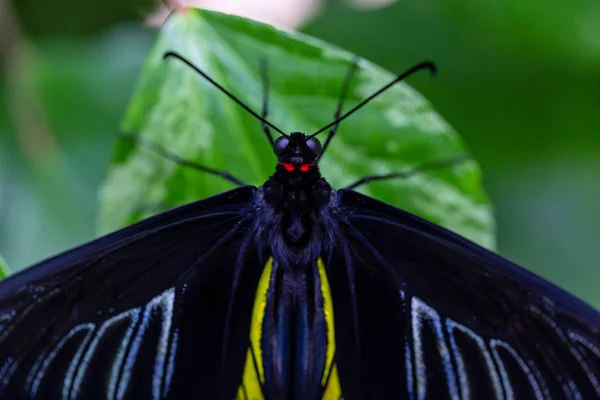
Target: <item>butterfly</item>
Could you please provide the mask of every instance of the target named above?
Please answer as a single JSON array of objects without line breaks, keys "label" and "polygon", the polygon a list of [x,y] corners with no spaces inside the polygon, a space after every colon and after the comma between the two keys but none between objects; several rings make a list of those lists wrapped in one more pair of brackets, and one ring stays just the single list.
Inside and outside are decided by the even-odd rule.
[{"label": "butterfly", "polygon": [[[42,262],[0,283],[0,399],[341,399],[587,399],[600,397],[600,314],[585,303],[530,272],[452,232],[419,217],[352,190],[361,183],[390,176],[368,177],[345,189],[334,190],[320,174],[318,162],[342,120],[395,83],[418,70],[436,70],[431,62],[417,65],[341,116],[343,95],[334,121],[313,134],[283,132],[266,119],[266,106],[260,116],[182,56],[171,51],[164,56],[185,62],[262,122],[278,160],[274,174],[260,187],[246,186],[229,174],[196,164],[197,168],[240,184],[239,188],[167,211]],[[322,146],[316,135],[329,129],[329,135]],[[171,158],[176,158],[155,146],[155,150]],[[281,134],[274,141],[271,128]]]}]

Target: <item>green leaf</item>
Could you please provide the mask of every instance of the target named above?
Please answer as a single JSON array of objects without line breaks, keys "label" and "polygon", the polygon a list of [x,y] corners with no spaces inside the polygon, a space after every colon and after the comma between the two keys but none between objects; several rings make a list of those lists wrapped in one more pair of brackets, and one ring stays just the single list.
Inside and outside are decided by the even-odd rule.
[{"label": "green leaf", "polygon": [[[259,62],[264,57],[268,62],[270,85],[269,120],[284,131],[313,132],[332,121],[344,78],[354,56],[331,45],[301,34],[281,32],[269,26],[239,18],[205,11],[171,15],[145,65],[137,89],[123,123],[124,131],[139,135],[158,143],[183,158],[228,171],[251,185],[261,185],[274,170],[276,159],[262,132],[260,123],[184,64],[175,60],[163,61],[162,56],[168,49],[179,52],[201,68],[254,110],[260,112],[262,101]],[[322,173],[333,187],[340,188],[366,175],[405,171],[428,162],[443,160],[465,152],[459,137],[422,96],[402,82],[342,123],[321,163]],[[149,207],[171,207],[203,198],[233,188],[231,184],[217,177],[181,167],[141,146],[122,142],[117,148],[109,174],[101,192],[100,231],[107,232],[122,227],[148,215]],[[417,175],[412,178],[373,183],[362,187],[362,192],[415,213],[458,232],[488,247],[494,246],[494,223],[490,206],[481,186],[479,167],[473,160],[457,166]],[[361,59],[343,109],[348,110],[392,79],[395,75]]]},{"label": "green leaf", "polygon": [[0,280],[2,280],[9,276],[11,272],[8,266],[8,265],[2,256],[0,254]]}]

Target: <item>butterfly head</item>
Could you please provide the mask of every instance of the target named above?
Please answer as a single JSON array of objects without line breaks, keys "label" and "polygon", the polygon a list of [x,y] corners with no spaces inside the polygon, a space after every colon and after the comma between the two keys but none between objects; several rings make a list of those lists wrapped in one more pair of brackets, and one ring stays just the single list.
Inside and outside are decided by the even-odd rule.
[{"label": "butterfly head", "polygon": [[307,136],[303,133],[299,132],[295,132],[287,136],[281,136],[277,138],[273,146],[275,154],[278,158],[278,168],[287,172],[295,172],[306,173],[312,170],[316,169],[317,160],[322,150],[321,144],[317,138]]}]

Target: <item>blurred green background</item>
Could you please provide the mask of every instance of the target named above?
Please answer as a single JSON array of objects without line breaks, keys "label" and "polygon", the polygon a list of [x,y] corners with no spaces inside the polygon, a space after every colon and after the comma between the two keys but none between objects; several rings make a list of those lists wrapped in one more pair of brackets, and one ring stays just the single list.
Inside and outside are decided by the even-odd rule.
[{"label": "blurred green background", "polygon": [[[466,0],[405,0],[377,9],[362,9],[342,1],[321,2],[321,11],[298,29],[355,52],[393,71],[403,70],[407,65],[427,59],[437,62],[440,72],[434,80],[423,74],[410,82],[433,103],[442,116],[460,133],[483,169],[486,188],[496,208],[499,253],[548,278],[600,307],[600,268],[596,250],[600,243],[600,60],[600,4],[595,0],[581,0],[551,5],[541,0],[512,0],[477,2]],[[0,252],[14,271],[57,252],[94,238],[98,187],[104,177],[121,118],[134,87],[142,63],[157,32],[143,24],[143,18],[154,7],[153,1],[141,0],[95,2],[70,0],[0,2]]]}]

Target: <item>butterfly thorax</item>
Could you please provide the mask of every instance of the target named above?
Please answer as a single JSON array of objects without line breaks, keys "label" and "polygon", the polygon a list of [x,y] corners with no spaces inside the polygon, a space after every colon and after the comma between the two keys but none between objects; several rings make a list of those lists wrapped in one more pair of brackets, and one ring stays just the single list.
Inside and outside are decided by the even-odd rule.
[{"label": "butterfly thorax", "polygon": [[296,249],[300,250],[308,245],[310,238],[314,237],[314,229],[323,206],[328,203],[331,189],[327,182],[322,178],[316,162],[316,156],[306,144],[306,138],[304,134],[296,132],[291,134],[286,143],[286,147],[280,152],[275,174],[267,181],[263,187],[266,202],[272,207],[279,218],[282,237],[286,244]]}]

